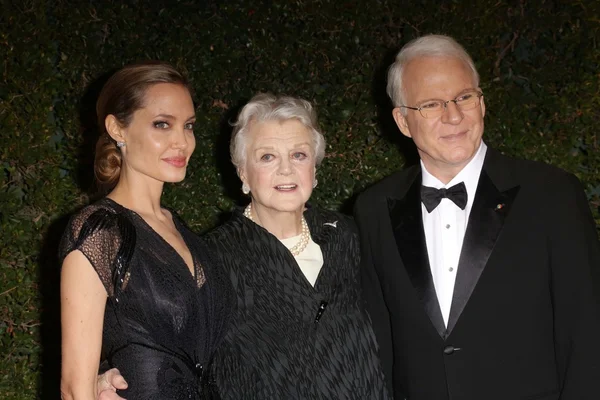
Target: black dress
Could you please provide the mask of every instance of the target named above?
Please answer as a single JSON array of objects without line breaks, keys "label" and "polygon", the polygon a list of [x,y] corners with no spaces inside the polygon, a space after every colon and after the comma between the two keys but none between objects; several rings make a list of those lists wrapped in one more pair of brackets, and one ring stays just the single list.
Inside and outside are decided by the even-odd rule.
[{"label": "black dress", "polygon": [[215,378],[223,399],[232,400],[271,400],[312,399],[376,400],[389,399],[378,355],[378,348],[369,317],[365,311],[359,283],[360,256],[357,230],[351,219],[338,213],[311,208],[304,213],[312,238],[321,248],[324,263],[314,286],[309,283],[291,253],[275,236],[242,215],[241,210],[236,210],[229,221],[204,237],[219,257],[219,262],[228,272],[234,288],[236,305],[226,337],[217,351],[214,361]]},{"label": "black dress", "polygon": [[174,216],[175,225],[185,241],[193,258],[195,272],[193,277],[181,256],[137,214],[106,198],[78,212],[71,220],[61,244],[61,260],[73,250],[79,250],[87,257],[98,274],[108,293],[104,321],[102,349],[102,361],[110,367],[117,367],[130,385],[127,390],[119,391],[119,395],[128,399],[218,399],[210,374],[210,366],[213,353],[223,335],[230,315],[231,289],[229,280],[211,260],[208,249],[202,240],[183,225],[181,221]]}]

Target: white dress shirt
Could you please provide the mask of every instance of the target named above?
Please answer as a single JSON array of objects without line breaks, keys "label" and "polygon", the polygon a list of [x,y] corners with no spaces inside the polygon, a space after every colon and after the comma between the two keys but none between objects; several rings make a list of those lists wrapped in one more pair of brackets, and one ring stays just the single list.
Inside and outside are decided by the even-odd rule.
[{"label": "white dress shirt", "polygon": [[429,214],[425,207],[421,204],[426,244],[432,276],[438,300],[445,325],[447,326],[450,312],[454,288],[460,255],[470,213],[473,203],[487,148],[482,141],[480,147],[471,161],[446,185],[429,173],[421,160],[422,176],[422,185],[437,188],[449,188],[461,182],[465,184],[468,197],[467,205],[463,211],[451,200],[443,198],[438,206]]},{"label": "white dress shirt", "polygon": [[[313,241],[310,237],[309,241],[305,249],[298,255],[294,257],[298,265],[308,281],[314,288],[317,278],[324,263],[322,253],[320,246]],[[290,249],[300,241],[301,237],[300,235],[284,239],[279,239],[288,249]]]}]

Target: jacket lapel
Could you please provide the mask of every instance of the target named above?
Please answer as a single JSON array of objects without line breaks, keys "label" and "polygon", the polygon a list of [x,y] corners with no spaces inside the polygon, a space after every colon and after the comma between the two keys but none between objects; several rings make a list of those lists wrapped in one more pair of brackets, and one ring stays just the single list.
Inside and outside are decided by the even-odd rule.
[{"label": "jacket lapel", "polygon": [[[481,173],[473,205],[471,210],[460,256],[447,330],[449,335],[452,331],[464,309],[488,261],[513,203],[521,186],[515,186],[503,191],[498,190],[487,172],[486,163]],[[497,154],[492,151],[491,158],[498,158]]]},{"label": "jacket lapel", "polygon": [[442,338],[446,338],[446,329],[439,305],[430,268],[423,226],[420,196],[421,174],[418,172],[405,195],[398,198],[388,197],[388,208],[397,247],[412,284],[433,325]]}]

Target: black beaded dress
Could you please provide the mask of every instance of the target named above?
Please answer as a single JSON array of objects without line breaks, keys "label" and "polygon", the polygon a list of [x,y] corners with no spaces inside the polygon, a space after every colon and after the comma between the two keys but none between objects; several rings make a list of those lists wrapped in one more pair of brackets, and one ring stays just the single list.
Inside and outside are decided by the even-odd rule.
[{"label": "black beaded dress", "polygon": [[203,240],[193,233],[174,215],[174,223],[189,249],[195,263],[193,276],[181,256],[136,213],[107,198],[98,202],[83,209],[72,218],[62,240],[60,254],[63,260],[72,250],[80,250],[88,259],[98,274],[108,293],[103,327],[102,362],[110,368],[117,367],[128,382],[128,389],[117,393],[130,400],[153,399],[173,400],[186,399],[219,399],[216,388],[210,376],[212,355],[224,334],[228,322],[232,300],[230,280],[211,259],[210,252]]}]

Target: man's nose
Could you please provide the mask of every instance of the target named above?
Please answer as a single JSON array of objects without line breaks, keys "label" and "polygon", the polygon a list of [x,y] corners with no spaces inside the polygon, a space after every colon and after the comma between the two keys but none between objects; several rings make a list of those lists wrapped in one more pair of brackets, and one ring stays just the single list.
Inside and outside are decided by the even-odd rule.
[{"label": "man's nose", "polygon": [[448,101],[446,104],[444,113],[442,116],[442,122],[452,124],[457,124],[461,122],[464,117],[462,111],[458,105],[453,101]]}]

